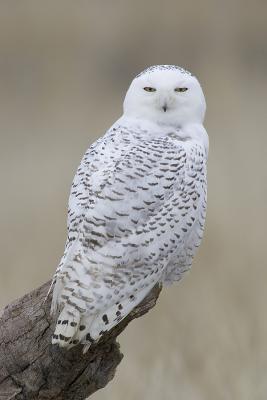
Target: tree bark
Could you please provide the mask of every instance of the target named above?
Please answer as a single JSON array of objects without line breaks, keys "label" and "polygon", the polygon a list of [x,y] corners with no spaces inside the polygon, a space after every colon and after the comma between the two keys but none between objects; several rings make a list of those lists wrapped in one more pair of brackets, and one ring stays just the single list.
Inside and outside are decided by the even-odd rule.
[{"label": "tree bark", "polygon": [[114,377],[117,366],[123,358],[119,345],[116,341],[117,336],[124,330],[130,321],[141,316],[150,310],[155,304],[161,289],[158,284],[141,303],[123,320],[114,328],[104,336],[98,344],[91,347],[85,355],[82,354],[82,346],[79,345],[67,351],[51,344],[51,340],[54,324],[50,316],[50,298],[45,302],[45,298],[51,282],[48,282],[9,305],[4,309],[0,319],[0,400],[53,400],[80,400],[84,399],[105,386]]}]

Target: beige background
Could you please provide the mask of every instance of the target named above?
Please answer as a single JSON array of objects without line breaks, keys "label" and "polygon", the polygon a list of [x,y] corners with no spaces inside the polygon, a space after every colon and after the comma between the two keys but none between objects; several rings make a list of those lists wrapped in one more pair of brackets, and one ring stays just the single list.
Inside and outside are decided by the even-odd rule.
[{"label": "beige background", "polygon": [[66,207],[70,185],[77,166],[88,145],[99,136],[120,116],[124,94],[132,78],[147,66],[155,64],[177,64],[189,69],[200,78],[207,99],[208,109],[205,123],[210,139],[208,216],[204,241],[191,271],[180,284],[163,292],[157,306],[148,316],[133,323],[120,338],[125,357],[112,384],[94,396],[96,400],[173,399],[186,400],[267,400],[267,323],[266,314],[267,292],[266,239],[266,165],[267,127],[266,106],[267,82],[267,1],[176,1],[136,0],[132,1],[4,0],[0,3],[0,119],[1,131],[0,162],[1,206],[0,210],[1,260],[0,304],[3,305],[50,278],[62,253],[66,234]]}]

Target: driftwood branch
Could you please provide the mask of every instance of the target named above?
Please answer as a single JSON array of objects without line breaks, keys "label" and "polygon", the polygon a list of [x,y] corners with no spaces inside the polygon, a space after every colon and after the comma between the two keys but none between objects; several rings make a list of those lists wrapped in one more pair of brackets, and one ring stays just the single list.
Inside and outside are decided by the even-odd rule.
[{"label": "driftwood branch", "polygon": [[62,400],[83,400],[99,389],[103,388],[114,376],[117,366],[123,358],[119,345],[116,341],[117,336],[124,330],[130,321],[141,316],[150,310],[155,304],[161,289],[157,285],[149,294],[134,310],[111,331],[106,334],[97,345],[91,347],[87,353],[83,356],[81,344],[68,351],[51,345],[51,340],[54,324],[50,317],[50,300],[44,301],[51,282],[47,283],[16,301],[5,308],[0,319],[0,400],[41,400],[45,399]]}]

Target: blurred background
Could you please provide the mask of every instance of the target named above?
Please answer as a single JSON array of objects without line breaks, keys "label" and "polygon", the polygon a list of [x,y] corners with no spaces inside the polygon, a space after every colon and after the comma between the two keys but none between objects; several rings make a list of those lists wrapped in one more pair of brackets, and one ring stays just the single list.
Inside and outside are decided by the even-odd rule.
[{"label": "blurred background", "polygon": [[76,169],[85,150],[98,137],[121,115],[124,95],[133,77],[147,66],[155,64],[177,64],[188,69],[199,78],[207,99],[206,127],[210,138],[208,214],[204,240],[190,273],[177,285],[163,291],[156,307],[146,316],[131,324],[119,340],[125,356],[112,383],[95,395],[94,400],[133,400],[138,398],[150,400],[231,400],[267,400],[267,330],[266,307],[267,300],[266,223],[267,170],[266,165],[267,129],[266,105],[267,81],[267,2],[262,0],[186,1],[165,0],[103,1],[66,0],[22,1],[9,0],[0,2],[0,178],[1,186],[0,231],[1,258],[0,305],[4,305],[46,281],[51,277],[62,254],[66,235],[66,214],[69,189]]}]

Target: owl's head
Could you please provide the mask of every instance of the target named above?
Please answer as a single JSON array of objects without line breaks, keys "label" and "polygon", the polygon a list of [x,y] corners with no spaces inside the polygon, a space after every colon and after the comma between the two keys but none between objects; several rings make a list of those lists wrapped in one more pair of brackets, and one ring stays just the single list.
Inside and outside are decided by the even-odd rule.
[{"label": "owl's head", "polygon": [[204,95],[198,80],[188,72],[180,67],[169,65],[159,65],[148,68],[138,75],[132,82],[127,92],[124,102],[124,115],[130,117],[146,119],[160,124],[176,126],[182,126],[188,123],[202,123],[205,115],[206,105]]}]

